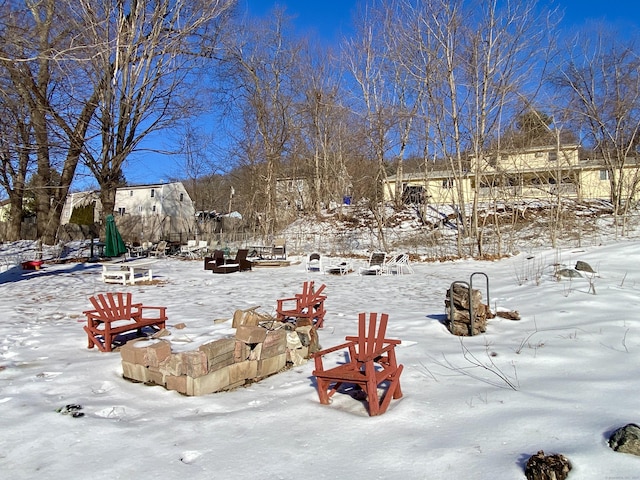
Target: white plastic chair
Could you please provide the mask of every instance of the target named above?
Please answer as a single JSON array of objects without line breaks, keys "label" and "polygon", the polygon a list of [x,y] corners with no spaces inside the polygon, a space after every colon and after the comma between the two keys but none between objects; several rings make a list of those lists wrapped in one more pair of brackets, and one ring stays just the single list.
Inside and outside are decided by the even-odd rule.
[{"label": "white plastic chair", "polygon": [[413,269],[409,262],[409,254],[399,254],[391,258],[386,261],[383,267],[384,273],[401,275],[405,273],[414,273]]},{"label": "white plastic chair", "polygon": [[380,275],[386,272],[384,268],[386,260],[386,252],[372,252],[369,259],[368,266],[359,268],[359,275]]},{"label": "white plastic chair", "polygon": [[313,253],[308,256],[306,263],[306,271],[311,272],[322,272],[322,261],[321,257],[319,253]]},{"label": "white plastic chair", "polygon": [[165,241],[160,241],[155,248],[150,249],[148,252],[148,256],[157,258],[160,257],[165,257],[166,255],[167,242]]}]

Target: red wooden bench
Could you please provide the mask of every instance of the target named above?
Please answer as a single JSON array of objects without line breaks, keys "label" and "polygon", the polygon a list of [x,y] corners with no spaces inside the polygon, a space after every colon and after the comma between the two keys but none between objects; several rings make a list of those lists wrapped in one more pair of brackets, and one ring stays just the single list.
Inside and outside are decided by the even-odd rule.
[{"label": "red wooden bench", "polygon": [[306,281],[303,285],[303,292],[292,297],[277,300],[277,305],[276,309],[277,319],[283,321],[287,319],[309,319],[318,328],[322,328],[326,311],[324,306],[324,302],[327,297],[321,294],[327,285],[323,284],[315,291],[314,281]]},{"label": "red wooden bench", "polygon": [[[402,397],[400,378],[403,366],[396,363],[395,347],[402,341],[385,338],[388,318],[387,314],[381,314],[378,321],[378,313],[371,313],[367,325],[365,312],[359,314],[359,323],[358,336],[347,336],[345,343],[314,353],[315,367],[313,374],[316,378],[317,388],[321,404],[329,404],[331,398],[343,384],[358,385],[367,396],[369,416],[373,416],[385,413],[392,398],[397,399]],[[343,349],[348,350],[348,361],[328,369],[324,367],[323,356]],[[387,385],[382,398],[379,394],[378,389],[382,385]]]},{"label": "red wooden bench", "polygon": [[[82,312],[87,316],[87,324],[84,328],[88,335],[88,348],[96,347],[103,352],[110,352],[116,337],[124,333],[136,331],[140,335],[144,327],[152,327],[158,330],[165,327],[166,317],[166,307],[144,306],[140,303],[132,304],[132,293],[108,293],[106,294],[99,294],[89,299],[95,309]],[[146,315],[148,311],[156,312],[152,317]]]}]

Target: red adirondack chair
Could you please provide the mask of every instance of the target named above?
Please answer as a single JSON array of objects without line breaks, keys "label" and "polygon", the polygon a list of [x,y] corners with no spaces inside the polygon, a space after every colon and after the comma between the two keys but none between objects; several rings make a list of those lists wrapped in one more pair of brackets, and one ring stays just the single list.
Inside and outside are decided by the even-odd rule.
[{"label": "red adirondack chair", "polygon": [[[83,327],[88,336],[88,348],[96,347],[103,352],[110,352],[117,336],[127,332],[137,331],[139,335],[145,326],[153,327],[158,330],[165,327],[166,317],[166,307],[160,307],[144,306],[140,303],[132,304],[132,293],[108,293],[106,294],[99,294],[89,299],[95,309],[82,312],[87,316],[87,324]],[[145,313],[150,310],[157,313],[151,317],[145,316]]]},{"label": "red adirondack chair", "polygon": [[[395,347],[402,341],[385,338],[388,318],[388,314],[381,314],[378,321],[378,313],[370,313],[368,325],[365,313],[360,313],[358,336],[347,336],[345,343],[317,352],[311,356],[315,359],[315,369],[312,374],[316,377],[318,395],[321,404],[329,404],[331,398],[343,384],[358,385],[367,396],[369,416],[373,416],[385,413],[392,398],[397,399],[402,397],[400,378],[403,366],[396,363]],[[324,355],[343,349],[348,349],[348,362],[328,369],[324,369],[323,360]],[[382,385],[386,385],[381,398],[378,392],[378,388]]]},{"label": "red adirondack chair", "polygon": [[279,299],[277,301],[276,313],[277,319],[283,321],[289,318],[297,319],[309,319],[318,328],[322,328],[326,311],[324,306],[324,302],[327,297],[322,293],[326,286],[324,283],[315,291],[314,281],[306,281],[303,285],[302,293],[294,295],[294,297]]}]

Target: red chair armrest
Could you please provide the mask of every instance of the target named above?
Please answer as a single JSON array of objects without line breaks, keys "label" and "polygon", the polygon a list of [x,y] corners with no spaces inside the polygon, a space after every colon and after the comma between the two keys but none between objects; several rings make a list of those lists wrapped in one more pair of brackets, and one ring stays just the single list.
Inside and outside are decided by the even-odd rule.
[{"label": "red chair armrest", "polygon": [[297,307],[299,300],[297,297],[293,297],[289,298],[277,299],[277,306],[276,310],[281,312],[284,308],[284,303],[295,302],[296,302],[296,307]]},{"label": "red chair armrest", "polygon": [[354,342],[345,342],[345,343],[337,345],[333,347],[330,347],[314,353],[310,355],[312,358],[319,357],[323,356],[329,353],[349,347]]}]

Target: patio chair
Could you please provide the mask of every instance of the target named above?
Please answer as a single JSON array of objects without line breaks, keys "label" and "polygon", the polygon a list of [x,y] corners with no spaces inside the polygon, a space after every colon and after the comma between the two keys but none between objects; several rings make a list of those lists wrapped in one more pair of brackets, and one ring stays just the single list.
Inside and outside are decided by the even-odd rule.
[{"label": "patio chair", "polygon": [[180,254],[184,256],[193,258],[194,256],[194,252],[198,249],[198,245],[196,240],[188,240],[186,245],[181,245],[180,248]]},{"label": "patio chair", "polygon": [[302,293],[297,294],[293,297],[278,299],[276,309],[276,318],[280,321],[285,321],[288,319],[296,320],[296,324],[303,319],[310,321],[318,329],[322,328],[326,311],[324,303],[327,297],[322,294],[327,285],[323,284],[316,290],[314,285],[314,281],[307,281],[303,283]]},{"label": "patio chair", "polygon": [[368,265],[359,269],[359,275],[380,275],[384,273],[384,265],[386,261],[386,252],[372,252],[369,259]]},{"label": "patio chair", "polygon": [[341,275],[345,275],[349,273],[353,272],[353,268],[350,262],[345,260],[340,262],[329,264],[331,265],[326,266],[324,271],[326,274]]},{"label": "patio chair", "polygon": [[[315,362],[315,369],[312,374],[316,377],[317,390],[321,404],[329,404],[332,396],[337,392],[352,393],[353,389],[344,388],[340,392],[341,386],[354,385],[366,396],[369,416],[384,414],[392,399],[398,399],[402,397],[400,377],[404,366],[397,364],[395,348],[402,341],[385,338],[388,319],[388,314],[369,313],[368,323],[366,313],[359,313],[358,336],[346,336],[345,343],[311,354]],[[345,349],[346,360],[330,368],[325,368],[323,360],[326,355]],[[383,388],[383,396],[379,395],[378,388]]]},{"label": "patio chair", "polygon": [[[118,336],[135,332],[136,336],[142,336],[144,327],[152,327],[155,332],[164,328],[167,320],[166,307],[146,306],[139,303],[132,303],[132,293],[110,293],[100,294],[89,298],[94,309],[83,312],[87,319],[87,324],[83,327],[88,336],[88,348],[96,347],[103,352],[111,352]],[[149,311],[154,313],[148,315]]]},{"label": "patio chair", "polygon": [[248,271],[252,270],[253,262],[247,259],[248,253],[248,249],[237,249],[236,256],[233,263],[238,263],[240,271]]},{"label": "patio chair", "polygon": [[166,257],[167,242],[165,241],[160,241],[156,246],[156,247],[149,250],[148,252],[148,256],[157,258],[160,257]]},{"label": "patio chair", "polygon": [[224,265],[225,261],[225,256],[223,250],[214,250],[211,256],[204,256],[204,270],[213,270],[217,266]]},{"label": "patio chair", "polygon": [[241,271],[252,270],[252,262],[247,259],[248,249],[238,249],[235,259],[231,259],[225,260],[223,251],[218,250],[214,251],[214,264],[211,269],[213,273],[231,273]]},{"label": "patio chair", "polygon": [[321,257],[319,253],[313,253],[308,256],[306,263],[306,271],[311,272],[322,272],[322,261]]},{"label": "patio chair", "polygon": [[272,259],[281,259],[286,260],[286,244],[284,238],[276,238],[273,245],[272,250]]},{"label": "patio chair", "polygon": [[148,242],[143,242],[142,244],[138,244],[134,243],[133,245],[127,247],[129,252],[129,257],[143,257],[147,256],[150,247]]},{"label": "patio chair", "polygon": [[383,267],[384,273],[401,275],[405,273],[414,273],[413,269],[409,262],[409,254],[399,254],[390,258],[384,263]]},{"label": "patio chair", "polygon": [[208,252],[208,241],[206,240],[199,240],[189,255],[193,258],[202,258],[206,256]]}]

